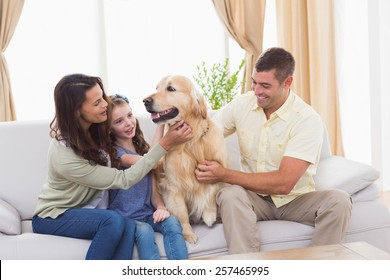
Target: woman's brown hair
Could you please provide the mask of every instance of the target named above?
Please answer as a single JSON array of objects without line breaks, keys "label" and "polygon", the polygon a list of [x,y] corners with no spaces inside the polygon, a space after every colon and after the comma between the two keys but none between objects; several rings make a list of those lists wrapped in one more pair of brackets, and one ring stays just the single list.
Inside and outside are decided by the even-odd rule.
[{"label": "woman's brown hair", "polygon": [[55,112],[55,116],[50,125],[51,130],[50,135],[59,141],[64,141],[67,146],[73,149],[74,152],[81,157],[88,160],[92,164],[107,165],[109,159],[104,155],[103,151],[109,154],[111,160],[114,159],[114,151],[109,134],[109,128],[110,120],[100,123],[95,123],[90,126],[89,130],[90,138],[82,128],[80,121],[80,116],[79,111],[83,103],[86,99],[86,92],[98,84],[103,92],[103,98],[108,103],[107,114],[110,117],[110,103],[105,93],[102,81],[99,77],[89,76],[82,74],[72,74],[63,77],[57,84],[54,90]]}]

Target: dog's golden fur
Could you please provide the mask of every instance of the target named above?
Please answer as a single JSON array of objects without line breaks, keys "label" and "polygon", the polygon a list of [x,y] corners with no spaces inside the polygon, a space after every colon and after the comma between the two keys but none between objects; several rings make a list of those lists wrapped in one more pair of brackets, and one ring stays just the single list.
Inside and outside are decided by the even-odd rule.
[{"label": "dog's golden fur", "polygon": [[192,129],[193,138],[189,141],[174,148],[160,161],[160,167],[159,190],[169,211],[179,219],[183,228],[184,237],[188,242],[194,243],[198,240],[189,222],[197,223],[202,221],[210,227],[216,220],[217,214],[216,195],[222,184],[214,184],[208,185],[198,182],[195,176],[195,170],[198,163],[204,163],[205,159],[218,161],[226,167],[227,161],[227,154],[221,129],[209,118],[206,100],[203,95],[199,93],[193,84],[188,78],[181,76],[167,76],[158,83],[155,93],[144,99],[145,108],[151,113],[153,121],[158,124],[163,123],[170,126],[180,120],[184,120]]}]

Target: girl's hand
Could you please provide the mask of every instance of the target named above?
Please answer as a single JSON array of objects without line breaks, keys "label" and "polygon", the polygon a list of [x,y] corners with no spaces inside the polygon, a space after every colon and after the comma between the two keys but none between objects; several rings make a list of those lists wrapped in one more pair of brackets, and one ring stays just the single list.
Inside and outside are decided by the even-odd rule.
[{"label": "girl's hand", "polygon": [[170,212],[165,208],[157,208],[155,212],[153,214],[154,223],[158,223],[163,221],[170,216]]}]

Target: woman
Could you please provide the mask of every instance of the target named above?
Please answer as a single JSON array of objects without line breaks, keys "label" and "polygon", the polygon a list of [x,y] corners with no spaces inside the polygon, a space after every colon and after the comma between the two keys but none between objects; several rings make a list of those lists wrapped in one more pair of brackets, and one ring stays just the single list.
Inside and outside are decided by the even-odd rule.
[{"label": "woman", "polygon": [[191,128],[182,121],[173,126],[154,148],[140,160],[130,168],[121,170],[111,167],[111,160],[114,167],[117,165],[109,135],[109,108],[102,81],[97,77],[93,77],[80,74],[72,74],[62,78],[55,87],[54,94],[56,114],[50,125],[52,139],[48,153],[48,179],[39,196],[32,223],[34,232],[92,240],[85,259],[132,259],[135,225],[133,220],[124,217],[114,211],[107,210],[107,189],[126,189],[137,183],[154,167],[157,162],[169,149],[178,144],[188,141],[191,137]]}]

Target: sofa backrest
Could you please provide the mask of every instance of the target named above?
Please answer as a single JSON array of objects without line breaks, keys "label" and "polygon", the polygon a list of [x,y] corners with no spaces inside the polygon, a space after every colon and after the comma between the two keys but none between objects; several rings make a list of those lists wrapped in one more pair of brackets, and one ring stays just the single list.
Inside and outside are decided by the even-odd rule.
[{"label": "sofa backrest", "polygon": [[[43,185],[46,181],[47,175],[47,152],[50,140],[49,131],[49,120],[44,120],[40,121],[28,121],[0,122],[0,198],[7,202],[16,208],[21,216],[22,220],[31,218],[36,206],[37,198]],[[234,134],[225,139],[230,159],[230,167],[234,169],[239,169],[239,150],[236,135]],[[150,141],[153,137],[156,127],[148,114],[144,114],[136,118],[138,119],[146,139]],[[327,135],[325,132],[324,139],[325,139],[321,154],[321,158],[331,156]]]},{"label": "sofa backrest", "polygon": [[331,150],[331,146],[330,145],[328,132],[326,127],[324,123],[324,130],[323,141],[321,153],[320,158],[323,159],[332,155],[333,155]]}]

